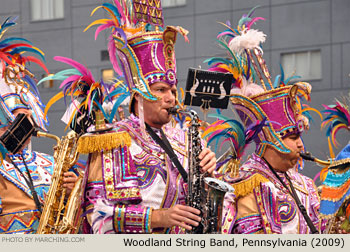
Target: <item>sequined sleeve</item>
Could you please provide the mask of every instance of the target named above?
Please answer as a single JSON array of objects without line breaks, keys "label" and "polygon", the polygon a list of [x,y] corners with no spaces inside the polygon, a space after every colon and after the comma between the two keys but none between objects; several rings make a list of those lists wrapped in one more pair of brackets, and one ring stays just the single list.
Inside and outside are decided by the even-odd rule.
[{"label": "sequined sleeve", "polygon": [[89,164],[89,180],[86,189],[85,198],[88,203],[87,210],[90,214],[88,217],[94,233],[150,233],[150,220],[152,211],[152,207],[145,207],[139,204],[142,200],[138,185],[136,170],[127,146],[108,151],[104,151],[100,153],[96,153],[90,157]]},{"label": "sequined sleeve", "polygon": [[114,204],[109,202],[105,200],[98,200],[94,205],[94,210],[92,216],[92,229],[94,233],[106,234],[117,233],[151,233],[151,227],[150,229],[151,220],[152,208],[139,205],[134,205]]}]

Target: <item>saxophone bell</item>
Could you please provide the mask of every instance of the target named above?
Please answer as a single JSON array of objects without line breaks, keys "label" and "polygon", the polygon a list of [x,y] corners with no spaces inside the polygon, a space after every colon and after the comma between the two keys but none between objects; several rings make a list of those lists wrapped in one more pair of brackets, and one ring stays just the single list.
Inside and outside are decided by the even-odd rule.
[{"label": "saxophone bell", "polygon": [[223,207],[224,198],[226,193],[234,191],[233,187],[227,183],[221,180],[215,178],[209,177],[205,177],[204,179],[206,196],[205,203],[206,201],[204,215],[203,217],[205,222],[204,228],[204,233],[218,234],[222,234],[221,226]]}]

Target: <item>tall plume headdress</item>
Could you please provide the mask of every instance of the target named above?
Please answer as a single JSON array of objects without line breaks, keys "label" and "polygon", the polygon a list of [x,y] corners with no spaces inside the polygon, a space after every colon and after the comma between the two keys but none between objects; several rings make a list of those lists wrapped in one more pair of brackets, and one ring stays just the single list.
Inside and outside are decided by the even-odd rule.
[{"label": "tall plume headdress", "polygon": [[266,124],[266,117],[261,121],[257,121],[247,129],[238,121],[227,117],[223,115],[220,112],[216,114],[209,114],[209,118],[210,116],[218,119],[208,127],[207,127],[202,136],[202,137],[206,139],[209,145],[213,142],[215,142],[215,154],[218,148],[219,140],[222,139],[219,151],[220,151],[223,145],[227,142],[230,144],[230,148],[218,159],[217,166],[217,174],[224,175],[228,173],[230,174],[230,177],[234,178],[238,176],[238,171],[240,162],[246,148],[257,136],[258,134]]},{"label": "tall plume headdress", "polygon": [[309,101],[309,95],[311,91],[311,85],[305,82],[299,82],[292,84],[286,83],[293,78],[284,79],[283,71],[273,82],[263,56],[263,51],[261,44],[266,40],[266,35],[262,32],[251,28],[254,23],[259,20],[263,20],[262,17],[252,17],[255,7],[247,14],[243,15],[238,24],[237,28],[231,28],[230,23],[222,24],[227,28],[217,36],[217,41],[222,48],[228,53],[226,58],[215,57],[205,60],[210,66],[209,70],[227,73],[232,73],[234,77],[231,90],[231,101],[245,128],[249,128],[257,123],[266,120],[266,124],[262,129],[254,140],[257,144],[256,154],[262,156],[265,150],[268,145],[282,153],[289,153],[290,149],[283,143],[282,138],[294,133],[300,133],[309,128],[309,120],[304,114],[310,111],[314,111],[321,115],[318,111],[302,104],[302,97]]},{"label": "tall plume headdress", "polygon": [[[48,80],[56,80],[61,81],[60,88],[63,90],[51,98],[46,107],[45,115],[51,106],[59,100],[63,98],[68,108],[63,118],[68,128],[69,126],[79,135],[84,135],[79,139],[78,146],[78,151],[85,154],[104,149],[114,148],[120,146],[121,142],[129,141],[127,137],[126,141],[120,134],[108,131],[112,128],[107,123],[112,123],[116,109],[126,98],[129,94],[127,88],[118,80],[114,83],[104,83],[103,80],[96,81],[90,70],[78,62],[66,57],[55,56],[54,59],[72,66],[73,68],[64,70],[40,80],[39,84]],[[113,98],[115,101],[114,105],[110,111],[106,111],[103,105],[106,102],[111,102]],[[68,106],[67,102],[67,98],[71,99]]]},{"label": "tall plume headdress", "polygon": [[349,184],[350,176],[350,142],[345,146],[335,158],[332,147],[332,143],[335,147],[339,147],[339,144],[336,140],[336,136],[340,129],[345,129],[350,131],[350,120],[349,97],[343,97],[343,101],[336,100],[335,104],[327,105],[323,105],[325,109],[322,112],[326,115],[321,125],[322,128],[328,127],[326,133],[328,140],[331,158],[334,158],[331,163],[330,166],[325,168],[321,171],[320,178],[322,182],[321,200],[320,207],[320,215],[324,218],[329,219],[337,216],[338,219],[336,227],[337,231],[346,230],[348,234],[350,230],[350,188]]},{"label": "tall plume headdress", "polygon": [[[323,168],[317,176],[319,176],[321,181],[325,181],[325,180],[330,169],[330,167],[336,167],[340,161],[344,159],[349,157],[343,157],[341,154],[343,151],[336,157],[335,156],[332,145],[337,148],[340,146],[336,139],[336,136],[340,129],[347,129],[350,133],[350,112],[349,107],[350,101],[350,97],[344,97],[342,102],[337,99],[335,100],[335,104],[327,105],[322,104],[325,109],[322,112],[325,117],[322,122],[320,129],[327,128],[326,134],[328,141],[329,150],[330,158],[336,161],[331,163],[331,165]],[[345,149],[349,149],[350,141]]]},{"label": "tall plume headdress", "polygon": [[[86,133],[89,126],[95,124],[96,111],[102,112],[103,116],[108,122],[112,123],[113,115],[107,114],[103,106],[104,101],[112,98],[114,94],[110,97],[109,90],[113,87],[113,83],[104,83],[102,80],[96,81],[90,70],[80,63],[69,58],[59,56],[55,56],[54,59],[72,66],[74,68],[63,70],[55,74],[42,79],[38,84],[39,85],[43,82],[49,80],[56,80],[61,81],[60,87],[62,91],[51,98],[46,107],[45,114],[46,114],[52,105],[60,99],[64,98],[65,105],[69,106],[65,116],[65,122],[67,123],[67,127],[69,126],[79,134]],[[67,105],[67,98],[69,99],[69,103]],[[121,84],[121,81],[116,83]]]},{"label": "tall plume headdress", "polygon": [[[31,111],[32,117],[35,124],[34,126],[46,131],[46,127],[49,123],[43,111],[44,107],[40,97],[39,92],[36,86],[36,81],[33,75],[28,68],[30,63],[34,62],[44,69],[44,71],[48,74],[48,70],[44,64],[44,53],[39,49],[33,46],[31,42],[24,38],[18,37],[11,37],[3,38],[8,30],[16,25],[16,17],[8,17],[0,26],[0,104],[1,108],[0,113],[0,128],[8,125],[15,120],[14,111],[21,108],[27,109]],[[3,157],[6,152],[2,145],[1,147],[3,155]],[[41,59],[34,57],[38,55]]]},{"label": "tall plume headdress", "polygon": [[[89,29],[92,25],[99,25],[95,33],[95,40],[101,31],[111,27],[111,32],[108,44],[109,57],[115,71],[118,75],[123,75],[128,86],[131,94],[129,109],[131,112],[133,104],[133,97],[137,93],[146,100],[155,101],[159,98],[150,91],[150,85],[156,82],[164,82],[171,86],[177,85],[176,70],[176,65],[174,47],[176,40],[177,33],[183,35],[187,41],[187,31],[181,27],[167,26],[163,31],[163,20],[161,4],[161,0],[146,1],[140,0],[136,1],[122,1],[114,0],[114,4],[105,3],[93,10],[91,16],[97,10],[102,8],[106,11],[110,18],[97,20],[91,23],[85,30]],[[154,30],[151,29],[154,25]]]},{"label": "tall plume headdress", "polygon": [[327,105],[323,105],[325,109],[321,112],[325,114],[325,118],[322,122],[321,127],[322,128],[328,127],[326,133],[327,137],[331,139],[332,144],[336,147],[340,146],[336,140],[336,135],[340,129],[345,129],[349,131],[350,131],[350,111],[349,106],[350,102],[350,98],[346,99],[345,97],[343,102],[338,101],[340,100],[336,100],[335,104]]}]

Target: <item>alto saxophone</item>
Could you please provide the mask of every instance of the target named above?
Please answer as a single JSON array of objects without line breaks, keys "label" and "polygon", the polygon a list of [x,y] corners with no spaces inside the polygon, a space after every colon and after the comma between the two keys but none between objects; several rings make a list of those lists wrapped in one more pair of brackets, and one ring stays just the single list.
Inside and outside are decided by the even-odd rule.
[{"label": "alto saxophone", "polygon": [[41,215],[37,232],[39,234],[60,234],[77,233],[79,230],[81,219],[81,205],[82,185],[83,174],[80,173],[74,187],[69,196],[67,202],[65,199],[67,194],[66,190],[63,186],[63,174],[69,170],[77,161],[79,155],[76,150],[78,137],[75,132],[71,131],[61,140],[56,136],[41,132],[36,132],[36,136],[43,137],[41,136],[52,138],[56,140],[57,144],[54,148],[54,160],[55,162],[51,185],[44,203],[44,207]]},{"label": "alto saxophone", "polygon": [[221,234],[223,200],[226,192],[232,191],[233,189],[229,184],[217,179],[209,177],[207,173],[202,173],[201,171],[199,155],[202,150],[201,140],[199,132],[199,118],[197,114],[194,110],[183,110],[172,108],[167,111],[171,114],[179,113],[183,113],[191,118],[190,125],[188,131],[188,144],[189,148],[188,167],[189,168],[188,175],[188,191],[186,201],[187,205],[197,209],[201,211],[201,221],[197,227],[193,227],[188,233],[197,234],[214,233]]}]

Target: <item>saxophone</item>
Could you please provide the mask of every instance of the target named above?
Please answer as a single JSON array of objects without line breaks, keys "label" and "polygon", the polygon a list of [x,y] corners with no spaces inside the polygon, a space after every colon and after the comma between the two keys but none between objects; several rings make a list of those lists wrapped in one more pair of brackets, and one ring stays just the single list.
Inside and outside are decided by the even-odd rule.
[{"label": "saxophone", "polygon": [[222,215],[222,209],[225,193],[234,190],[229,184],[217,179],[209,177],[207,173],[202,173],[201,171],[199,155],[202,151],[201,138],[199,132],[199,118],[197,114],[194,110],[183,110],[172,108],[168,110],[169,114],[183,113],[191,118],[190,125],[188,131],[188,140],[189,150],[188,165],[189,169],[188,174],[188,191],[186,201],[187,205],[197,209],[201,211],[201,221],[197,227],[194,227],[187,233],[198,234],[212,233],[221,234]]},{"label": "saxophone", "polygon": [[65,203],[66,192],[66,188],[63,188],[63,173],[68,171],[76,162],[79,155],[76,150],[78,136],[75,132],[71,131],[62,140],[53,135],[41,132],[36,132],[36,136],[41,137],[48,137],[56,140],[57,144],[54,148],[54,156],[55,164],[51,185],[49,189],[41,216],[37,233],[40,234],[60,234],[77,233],[79,230],[81,219],[81,211],[80,202],[82,191],[82,183],[83,175],[81,172],[67,201]]}]

